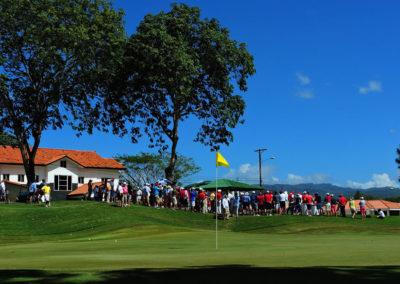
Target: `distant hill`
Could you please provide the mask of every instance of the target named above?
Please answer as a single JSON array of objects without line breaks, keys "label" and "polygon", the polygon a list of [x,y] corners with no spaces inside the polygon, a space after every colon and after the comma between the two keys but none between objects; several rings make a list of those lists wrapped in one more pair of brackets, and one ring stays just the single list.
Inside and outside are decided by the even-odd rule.
[{"label": "distant hill", "polygon": [[363,189],[357,189],[353,188],[337,186],[329,183],[319,184],[308,183],[304,184],[300,184],[294,185],[284,184],[262,185],[270,190],[277,191],[283,189],[287,191],[292,191],[293,189],[296,193],[298,192],[309,191],[313,193],[317,192],[321,194],[332,193],[336,195],[341,194],[348,196],[352,196],[358,190],[363,194],[368,194],[377,196],[381,198],[394,197],[400,196],[400,188],[390,187],[386,187]]}]

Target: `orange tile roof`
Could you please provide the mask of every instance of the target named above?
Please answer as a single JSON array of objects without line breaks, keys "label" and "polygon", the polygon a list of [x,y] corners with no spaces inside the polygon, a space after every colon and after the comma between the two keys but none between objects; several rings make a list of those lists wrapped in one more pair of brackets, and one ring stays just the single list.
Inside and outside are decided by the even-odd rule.
[{"label": "orange tile roof", "polygon": [[[376,210],[379,209],[385,210],[390,209],[400,209],[400,203],[392,202],[384,200],[365,200],[366,202],[366,209]],[[355,201],[356,209],[359,210],[360,208],[359,204],[360,200],[353,200]],[[350,210],[349,202],[348,201],[345,208],[348,210]]]},{"label": "orange tile roof", "polygon": [[[88,193],[88,184],[84,184],[80,186],[75,190],[73,191],[68,194],[69,196],[76,195],[84,195]],[[101,182],[96,182],[94,183],[93,184],[93,188],[97,185],[99,186],[103,183]]]},{"label": "orange tile roof", "polygon": [[[62,158],[67,157],[76,162],[82,166],[86,168],[96,168],[119,169],[125,169],[125,167],[114,159],[110,158],[103,158],[95,152],[93,151],[68,150],[60,149],[38,148],[37,153],[35,159],[35,165],[40,166],[44,166],[56,161]],[[0,147],[0,164],[17,164],[22,165],[22,157],[19,148],[12,148],[10,145],[5,147]]]},{"label": "orange tile roof", "polygon": [[6,180],[5,182],[11,184],[16,185],[27,188],[28,186],[25,184],[23,184],[16,182]]}]

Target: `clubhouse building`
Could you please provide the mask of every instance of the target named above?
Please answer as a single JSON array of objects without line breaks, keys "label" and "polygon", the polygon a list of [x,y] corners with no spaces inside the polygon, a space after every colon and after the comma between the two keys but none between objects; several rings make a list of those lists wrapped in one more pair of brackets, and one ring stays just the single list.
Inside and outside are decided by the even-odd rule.
[{"label": "clubhouse building", "polygon": [[[113,178],[118,182],[120,170],[125,170],[125,167],[113,158],[104,158],[93,151],[85,151],[58,149],[38,148],[35,160],[35,164],[36,182],[40,182],[43,178],[49,184],[52,190],[52,198],[58,200],[65,200],[69,193],[86,184],[91,180],[94,182],[99,182]],[[23,165],[20,149],[8,146],[0,147],[0,177],[11,185],[20,185],[26,189],[27,184],[27,179]]]}]

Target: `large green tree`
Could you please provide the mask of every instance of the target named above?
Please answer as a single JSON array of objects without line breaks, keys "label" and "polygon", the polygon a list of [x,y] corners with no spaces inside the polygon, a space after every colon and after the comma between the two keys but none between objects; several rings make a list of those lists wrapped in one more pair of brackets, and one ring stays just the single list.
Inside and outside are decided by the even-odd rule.
[{"label": "large green tree", "polygon": [[137,32],[130,37],[125,56],[125,66],[118,78],[119,85],[124,85],[127,93],[124,103],[130,106],[132,111],[126,111],[127,115],[138,108],[144,110],[139,119],[144,125],[143,130],[150,137],[151,147],[158,147],[162,150],[170,149],[170,155],[169,162],[165,169],[165,175],[167,179],[174,180],[174,170],[177,159],[177,149],[179,138],[179,131],[182,122],[190,117],[197,118],[200,124],[200,128],[194,140],[208,146],[215,151],[222,144],[228,144],[233,141],[232,129],[239,123],[244,113],[245,103],[243,99],[236,91],[247,91],[247,78],[255,72],[253,61],[253,57],[246,48],[246,44],[231,39],[228,29],[221,26],[217,19],[201,19],[199,7],[190,7],[184,4],[173,4],[170,12],[146,15],[137,28]]},{"label": "large green tree", "polygon": [[[129,181],[133,184],[140,187],[147,183],[151,183],[156,181],[164,176],[164,169],[168,166],[170,154],[165,152],[160,154],[142,152],[136,155],[122,155],[114,157],[126,167],[126,171],[122,172],[122,179],[125,179]],[[177,182],[184,178],[199,172],[201,169],[197,166],[192,158],[177,154],[177,161],[176,161],[173,179]]]},{"label": "large green tree", "polygon": [[[107,110],[111,108],[106,94],[107,83],[118,65],[126,38],[123,20],[123,12],[114,10],[109,2],[101,0],[0,0],[0,132],[6,131],[16,136],[29,184],[35,179],[34,165],[35,157],[44,130],[61,128],[66,122],[70,124],[79,132],[86,130],[91,132],[94,127],[105,129],[113,120]],[[30,148],[28,140],[33,144]]]}]

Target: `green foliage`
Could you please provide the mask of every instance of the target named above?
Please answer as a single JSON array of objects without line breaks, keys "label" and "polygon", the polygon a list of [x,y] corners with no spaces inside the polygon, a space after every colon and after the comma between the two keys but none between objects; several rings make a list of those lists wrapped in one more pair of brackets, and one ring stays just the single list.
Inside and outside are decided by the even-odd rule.
[{"label": "green foliage", "polygon": [[385,198],[385,200],[393,202],[400,202],[400,196],[398,197],[391,197]]},{"label": "green foliage", "polygon": [[[0,5],[0,125],[0,131],[6,131],[16,136],[18,140],[18,146],[24,151],[23,160],[29,183],[34,179],[34,158],[41,139],[42,130],[60,128],[67,122],[80,132],[86,130],[91,132],[94,127],[105,128],[109,123],[108,112],[102,110],[108,106],[101,97],[107,89],[108,78],[115,73],[115,66],[118,66],[126,36],[123,25],[123,12],[114,10],[109,2],[102,0],[91,1],[87,0],[1,0]],[[31,150],[28,143],[31,138],[34,142]]]},{"label": "green foliage", "polygon": [[8,133],[0,133],[0,145],[4,146],[8,146],[17,147],[18,145],[18,141],[16,137],[15,136]]},{"label": "green foliage", "polygon": [[[118,80],[124,81],[127,94],[123,104],[131,107],[132,111],[139,109],[143,110],[140,120],[144,125],[144,132],[150,137],[151,147],[159,147],[162,151],[171,148],[170,161],[165,171],[167,179],[172,179],[176,160],[176,150],[179,138],[179,123],[190,117],[197,118],[201,126],[194,140],[217,150],[221,144],[228,144],[233,141],[232,129],[240,122],[244,113],[245,103],[242,97],[233,93],[240,90],[247,91],[247,78],[255,73],[253,57],[246,48],[245,44],[231,39],[228,29],[221,26],[217,19],[200,19],[200,9],[196,7],[190,7],[184,4],[173,4],[171,11],[146,15],[137,28],[137,32],[130,37],[126,52],[124,69],[118,76]],[[165,141],[170,139],[170,144]]]},{"label": "green foliage", "polygon": [[[165,168],[168,166],[170,153],[164,152],[160,154],[140,152],[142,153],[133,156],[127,155],[121,155],[114,158],[122,163],[128,169],[122,173],[122,179],[126,179],[135,185],[140,187],[147,183],[152,183],[163,177]],[[196,165],[193,158],[192,158],[177,154],[177,161],[175,165],[174,178],[173,176],[174,181],[178,181],[186,177],[194,174],[200,171],[202,169]]]},{"label": "green foliage", "polygon": [[353,198],[356,199],[360,199],[361,196],[363,196],[360,191],[361,190],[357,190],[355,193]]}]

